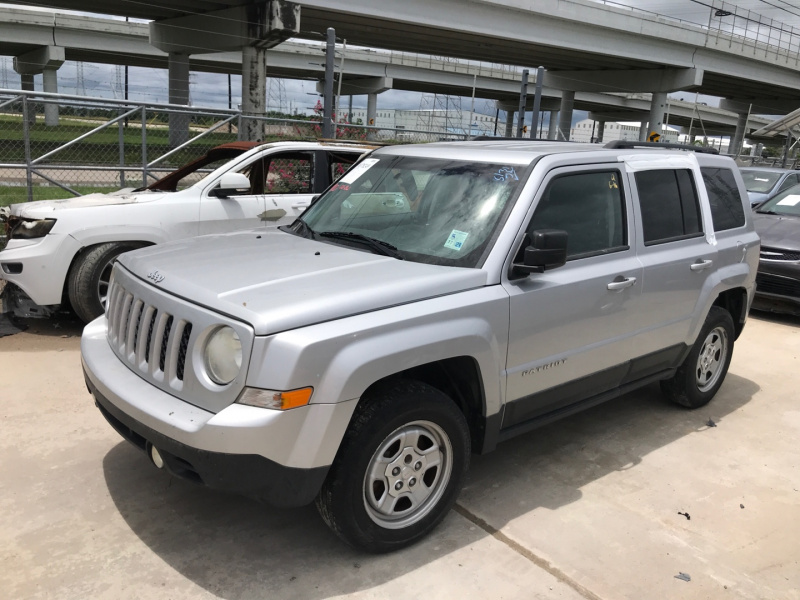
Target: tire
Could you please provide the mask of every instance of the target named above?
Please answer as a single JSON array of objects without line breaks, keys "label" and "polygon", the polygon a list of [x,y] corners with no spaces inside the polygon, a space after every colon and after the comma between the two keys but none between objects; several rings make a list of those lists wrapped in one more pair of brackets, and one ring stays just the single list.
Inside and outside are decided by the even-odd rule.
[{"label": "tire", "polygon": [[451,399],[433,387],[417,381],[400,380],[377,386],[362,398],[316,501],[320,515],[338,536],[353,547],[375,553],[392,551],[408,546],[432,531],[444,518],[454,503],[462,486],[470,455],[470,433],[464,415]]},{"label": "tire", "polygon": [[716,394],[723,382],[729,367],[732,356],[734,340],[734,328],[732,318],[726,310],[716,306],[712,306],[698,337],[689,354],[672,378],[661,382],[662,390],[670,400],[688,408],[698,408],[707,404]]},{"label": "tire", "polygon": [[88,323],[104,313],[105,302],[111,270],[113,263],[120,254],[143,246],[146,244],[130,242],[131,243],[107,243],[90,247],[82,251],[75,260],[68,275],[67,290],[70,303],[74,311],[81,320]]}]

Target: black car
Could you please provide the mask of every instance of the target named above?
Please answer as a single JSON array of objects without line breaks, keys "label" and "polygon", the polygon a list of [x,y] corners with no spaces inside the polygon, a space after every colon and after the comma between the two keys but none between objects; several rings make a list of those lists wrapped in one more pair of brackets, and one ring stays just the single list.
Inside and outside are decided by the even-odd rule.
[{"label": "black car", "polygon": [[757,288],[753,308],[772,311],[800,314],[800,184],[778,194],[758,207],[754,216],[754,225],[761,238],[761,248],[760,259],[756,282]]}]

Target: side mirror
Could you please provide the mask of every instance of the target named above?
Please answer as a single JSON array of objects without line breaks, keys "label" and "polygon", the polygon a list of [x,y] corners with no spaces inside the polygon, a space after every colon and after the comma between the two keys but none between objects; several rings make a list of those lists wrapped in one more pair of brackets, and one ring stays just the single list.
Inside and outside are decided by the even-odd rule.
[{"label": "side mirror", "polygon": [[230,196],[249,192],[251,184],[249,178],[245,175],[241,173],[224,173],[221,178],[219,186],[211,190],[208,194],[220,198],[226,198]]},{"label": "side mirror", "polygon": [[514,263],[513,267],[516,272],[525,274],[538,273],[562,266],[566,263],[568,234],[565,230],[544,229],[534,231],[530,237],[530,244],[524,249],[523,258],[523,263]]}]

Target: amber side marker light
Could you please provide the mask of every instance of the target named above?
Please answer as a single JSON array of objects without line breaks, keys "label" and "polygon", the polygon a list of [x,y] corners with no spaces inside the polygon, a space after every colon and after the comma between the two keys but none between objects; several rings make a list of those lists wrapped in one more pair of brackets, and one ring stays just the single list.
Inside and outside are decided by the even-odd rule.
[{"label": "amber side marker light", "polygon": [[286,410],[307,405],[309,402],[313,393],[313,387],[308,387],[295,390],[287,391],[266,390],[254,388],[245,388],[238,398],[236,402],[240,404],[263,408],[267,408],[281,410]]}]

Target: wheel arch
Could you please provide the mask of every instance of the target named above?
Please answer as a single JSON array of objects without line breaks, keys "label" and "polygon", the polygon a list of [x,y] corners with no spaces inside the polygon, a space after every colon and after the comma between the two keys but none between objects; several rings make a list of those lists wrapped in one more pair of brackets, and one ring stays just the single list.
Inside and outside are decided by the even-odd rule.
[{"label": "wheel arch", "polygon": [[461,411],[465,418],[469,427],[472,447],[474,453],[485,453],[494,448],[496,436],[492,431],[493,419],[487,416],[487,409],[483,378],[478,362],[472,356],[458,356],[425,363],[384,377],[376,381],[367,388],[364,394],[367,398],[371,390],[392,380],[409,379],[419,381],[437,389],[449,397]]},{"label": "wheel arch", "polygon": [[115,239],[113,240],[105,240],[82,246],[73,256],[67,269],[62,288],[62,304],[65,303],[69,304],[68,290],[69,286],[70,276],[77,263],[85,257],[88,252],[101,245],[109,243],[126,244],[134,244],[138,247],[136,249],[156,244],[157,242],[134,239],[125,239],[119,240]]},{"label": "wheel arch", "polygon": [[745,288],[739,287],[723,291],[719,294],[713,303],[713,306],[717,306],[726,310],[731,316],[734,326],[734,340],[738,339],[739,336],[743,330],[747,315],[748,309],[747,292]]}]

